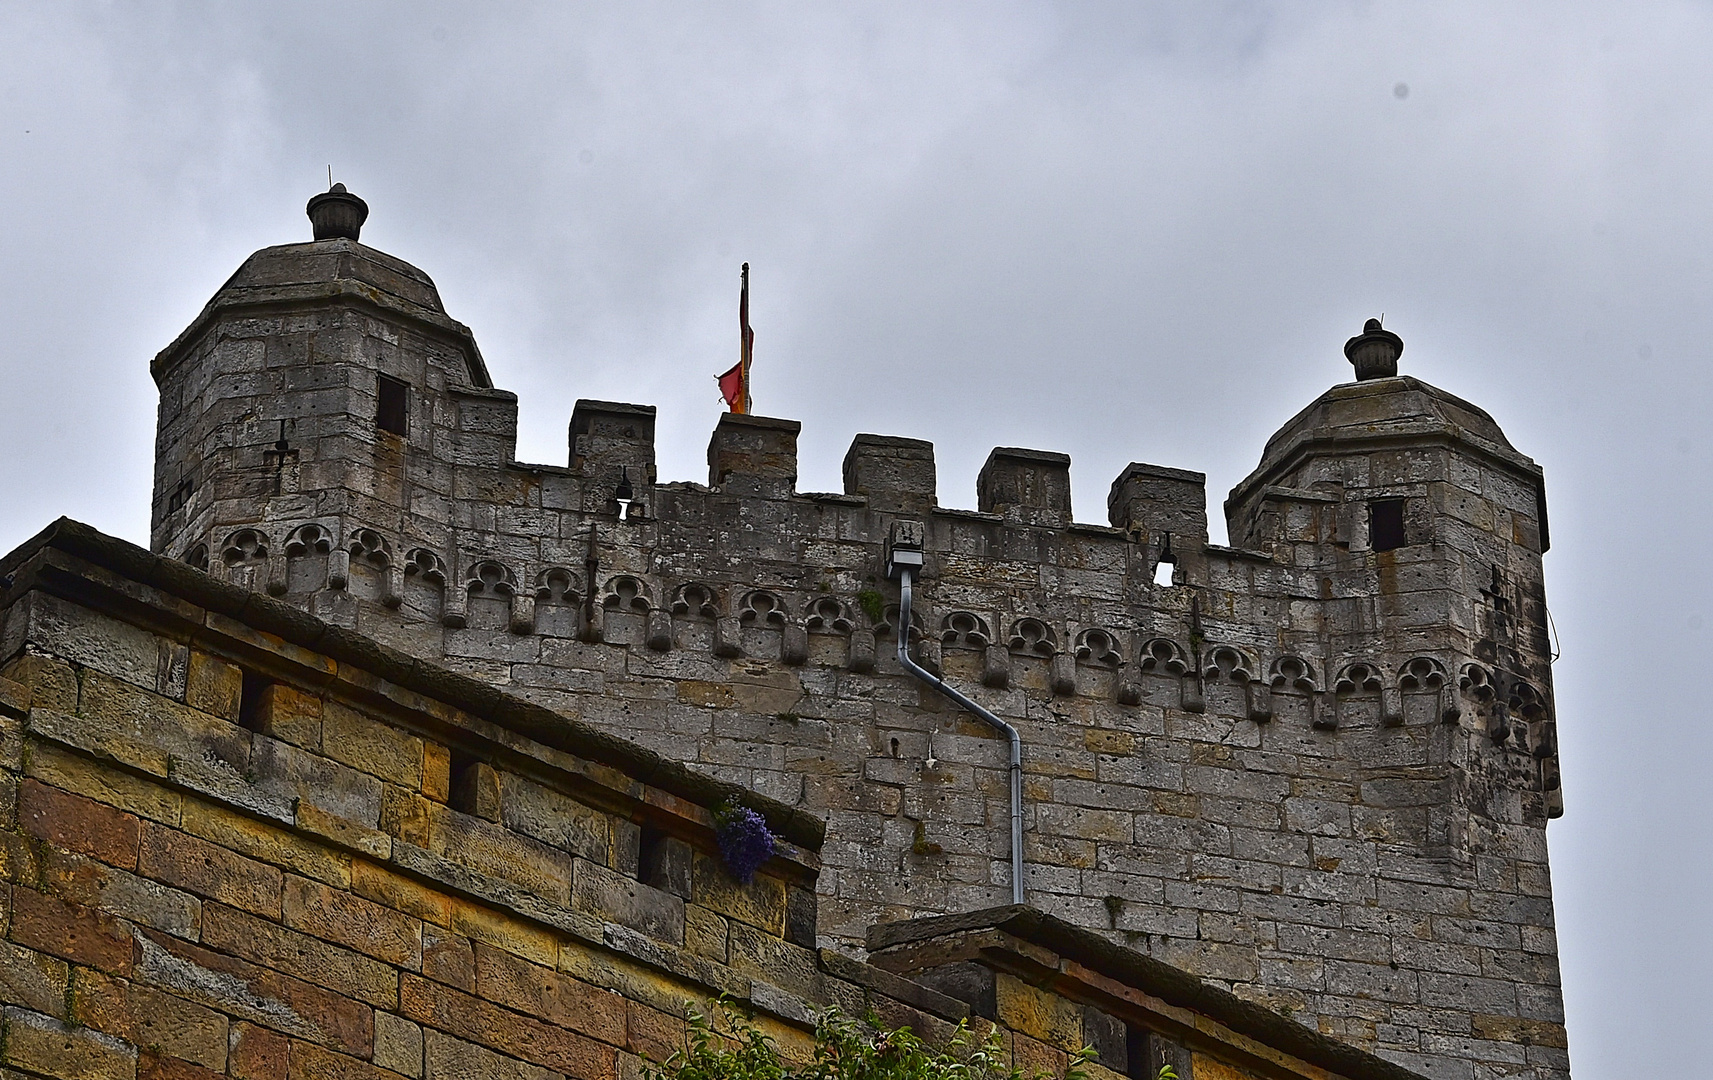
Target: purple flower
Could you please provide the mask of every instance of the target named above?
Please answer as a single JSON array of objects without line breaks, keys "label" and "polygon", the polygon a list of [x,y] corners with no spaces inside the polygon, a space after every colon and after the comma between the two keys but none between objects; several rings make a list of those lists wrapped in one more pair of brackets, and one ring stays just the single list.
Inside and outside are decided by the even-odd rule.
[{"label": "purple flower", "polygon": [[740,883],[748,884],[758,869],[776,852],[776,838],[768,829],[764,818],[758,812],[740,805],[733,799],[729,799],[714,810],[713,815],[717,843],[726,869]]}]

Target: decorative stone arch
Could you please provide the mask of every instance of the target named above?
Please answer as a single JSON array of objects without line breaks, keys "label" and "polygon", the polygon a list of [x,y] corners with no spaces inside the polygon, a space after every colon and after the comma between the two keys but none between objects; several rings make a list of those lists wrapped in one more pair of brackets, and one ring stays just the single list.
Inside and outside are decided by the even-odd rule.
[{"label": "decorative stone arch", "polygon": [[781,629],[787,624],[787,609],[783,600],[774,592],[764,589],[753,589],[744,594],[739,605],[738,618],[745,625]]},{"label": "decorative stone arch", "polygon": [[993,642],[986,621],[976,613],[965,610],[948,612],[941,620],[940,641],[943,647],[948,645],[961,648],[984,649]]},{"label": "decorative stone arch", "polygon": [[463,584],[456,592],[461,609],[458,624],[490,630],[504,628],[519,631],[519,615],[527,616],[528,627],[533,627],[533,596],[523,593],[524,605],[517,605],[520,593],[515,572],[497,559],[485,558],[471,562],[461,576]]},{"label": "decorative stone arch", "polygon": [[1398,699],[1397,723],[1407,722],[1411,702],[1427,698],[1433,713],[1443,723],[1455,723],[1459,715],[1459,708],[1452,690],[1452,681],[1443,663],[1433,657],[1419,656],[1406,661],[1399,669],[1395,683],[1396,695]]},{"label": "decorative stone arch", "polygon": [[1098,627],[1082,629],[1075,639],[1073,655],[1076,662],[1097,668],[1115,670],[1123,666],[1122,648],[1118,632]]},{"label": "decorative stone arch", "polygon": [[426,548],[419,547],[408,550],[403,561],[403,568],[406,576],[418,576],[423,580],[437,583],[443,586],[448,578],[445,561],[436,553]]},{"label": "decorative stone arch", "polygon": [[1270,666],[1267,682],[1269,694],[1268,715],[1272,716],[1276,709],[1276,701],[1272,700],[1282,693],[1304,698],[1311,726],[1320,730],[1332,730],[1336,728],[1336,716],[1327,714],[1320,704],[1321,687],[1318,683],[1315,667],[1312,662],[1297,654],[1283,654],[1276,658]]},{"label": "decorative stone arch", "polygon": [[299,526],[288,534],[284,547],[284,553],[289,558],[297,558],[313,554],[328,555],[333,550],[334,540],[331,531],[321,523],[310,522]]},{"label": "decorative stone arch", "polygon": [[1544,696],[1531,683],[1513,678],[1508,685],[1507,705],[1510,713],[1517,723],[1514,736],[1519,749],[1525,749],[1538,758],[1544,758],[1556,752],[1555,732],[1550,731],[1552,724],[1549,705]]},{"label": "decorative stone arch", "polygon": [[516,580],[512,571],[501,562],[491,559],[484,559],[473,564],[466,576],[465,591],[472,597],[480,597],[508,599],[516,593]]},{"label": "decorative stone arch", "polygon": [[438,604],[441,624],[451,629],[464,626],[466,615],[465,595],[462,590],[446,587],[454,579],[446,561],[439,553],[421,546],[408,549],[396,567],[401,599],[413,592],[418,598],[417,604],[425,611],[433,610],[430,605]]},{"label": "decorative stone arch", "polygon": [[1137,666],[1142,673],[1181,676],[1191,669],[1181,646],[1170,638],[1156,637],[1142,642],[1137,649]]},{"label": "decorative stone arch", "polygon": [[682,618],[712,620],[719,618],[719,593],[712,585],[702,582],[685,582],[675,590],[670,608],[671,614]]},{"label": "decorative stone arch", "polygon": [[1458,686],[1461,697],[1470,702],[1477,717],[1484,719],[1489,738],[1496,744],[1503,744],[1510,734],[1508,703],[1501,694],[1497,675],[1479,663],[1470,662],[1463,665],[1459,673]]},{"label": "decorative stone arch", "polygon": [[230,568],[250,567],[264,565],[269,557],[271,545],[265,533],[253,527],[247,527],[236,530],[228,536],[221,546],[221,557],[223,564]]},{"label": "decorative stone arch", "polygon": [[1208,648],[1203,664],[1202,673],[1205,680],[1225,680],[1245,684],[1254,681],[1258,666],[1254,660],[1244,649],[1228,644],[1219,644]]},{"label": "decorative stone arch", "polygon": [[1285,654],[1276,658],[1270,668],[1269,684],[1276,690],[1289,689],[1308,694],[1314,694],[1320,691],[1314,666],[1309,660],[1294,654]]},{"label": "decorative stone arch", "polygon": [[384,569],[392,565],[393,561],[391,544],[377,531],[366,527],[354,530],[349,541],[345,546],[351,558],[365,562],[374,567]]},{"label": "decorative stone arch", "polygon": [[206,543],[199,542],[191,546],[182,557],[183,562],[202,572],[207,573],[209,569],[209,549]]},{"label": "decorative stone arch", "polygon": [[285,561],[274,554],[272,543],[266,533],[254,527],[246,527],[232,531],[220,546],[220,571],[227,581],[247,589],[255,589],[264,583],[271,594],[280,596],[285,590]]},{"label": "decorative stone arch", "polygon": [[1179,686],[1179,706],[1187,711],[1198,713],[1205,711],[1205,704],[1198,672],[1179,644],[1168,637],[1155,637],[1139,641],[1136,648],[1136,671],[1138,678],[1134,695],[1138,702],[1141,698],[1142,677],[1151,676],[1176,679]]},{"label": "decorative stone arch", "polygon": [[1014,621],[1007,639],[1007,646],[1011,652],[1030,656],[1051,657],[1058,652],[1058,636],[1053,627],[1043,620],[1035,617],[1025,616]]},{"label": "decorative stone arch", "polygon": [[[910,632],[912,656],[916,663],[937,674],[941,672],[941,649],[938,637],[929,633],[920,605],[912,609]],[[853,635],[853,669],[860,661],[855,642],[862,634],[872,634],[874,641],[873,651],[878,655],[882,650],[880,643],[889,638],[895,641],[900,620],[900,608],[898,604],[885,604],[880,607],[880,617],[869,631],[859,631]],[[889,647],[885,650],[889,656],[896,649]]]},{"label": "decorative stone arch", "polygon": [[615,575],[606,584],[601,603],[603,607],[609,610],[644,613],[651,609],[651,592],[646,582],[633,575]]},{"label": "decorative stone arch", "polygon": [[1241,708],[1243,717],[1255,722],[1265,722],[1271,718],[1270,684],[1257,676],[1261,666],[1246,649],[1230,644],[1218,644],[1207,648],[1201,671],[1205,692],[1216,697],[1236,693],[1241,694],[1241,703],[1232,702],[1232,708]]},{"label": "decorative stone arch", "polygon": [[1330,714],[1327,718],[1329,726],[1334,728],[1350,722],[1352,716],[1359,716],[1361,707],[1371,703],[1377,708],[1376,716],[1381,723],[1390,725],[1394,723],[1387,714],[1389,702],[1384,701],[1386,687],[1379,668],[1367,661],[1357,661],[1345,665],[1333,680]]},{"label": "decorative stone arch", "polygon": [[378,595],[388,607],[397,607],[402,602],[403,582],[402,568],[395,565],[391,544],[377,531],[371,528],[363,527],[352,531],[343,549],[334,551],[329,560],[329,586],[335,588],[346,588],[349,584],[352,565],[357,566],[360,580],[364,573],[375,571],[382,575]]},{"label": "decorative stone arch", "polygon": [[579,576],[570,568],[555,565],[544,568],[535,575],[529,594],[533,604],[533,628],[538,632],[557,637],[576,637],[580,629],[580,605],[583,598]]},{"label": "decorative stone arch", "polygon": [[849,634],[856,625],[851,609],[844,601],[830,595],[822,595],[810,599],[805,605],[803,613],[803,624],[809,632],[836,634]]},{"label": "decorative stone arch", "polygon": [[536,574],[533,592],[538,603],[577,604],[581,599],[579,576],[567,567],[551,566]]}]

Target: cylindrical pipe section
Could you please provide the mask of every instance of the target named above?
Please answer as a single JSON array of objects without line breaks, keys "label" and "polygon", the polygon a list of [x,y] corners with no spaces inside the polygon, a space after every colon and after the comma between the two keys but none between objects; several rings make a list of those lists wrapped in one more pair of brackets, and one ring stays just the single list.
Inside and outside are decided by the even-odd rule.
[{"label": "cylindrical pipe section", "polygon": [[1023,871],[1021,754],[1020,734],[1015,727],[990,712],[913,661],[909,655],[909,634],[911,622],[912,578],[910,568],[899,567],[900,587],[900,604],[897,654],[899,662],[910,674],[933,687],[1004,734],[1009,742],[1010,770],[1010,799],[1012,902],[1019,905],[1025,902]]}]

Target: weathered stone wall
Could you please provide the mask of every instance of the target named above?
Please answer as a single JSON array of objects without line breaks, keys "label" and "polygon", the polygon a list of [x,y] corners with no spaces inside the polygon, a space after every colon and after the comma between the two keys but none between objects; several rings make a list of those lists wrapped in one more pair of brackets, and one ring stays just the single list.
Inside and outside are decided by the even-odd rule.
[{"label": "weathered stone wall", "polygon": [[1096,1045],[1092,1080],[1151,1075],[1157,1060],[1193,1062],[1185,1077],[1405,1078],[1406,1074],[1171,970],[1021,908],[989,912],[985,937],[964,922],[937,933],[919,922],[886,955],[903,975],[955,959],[980,985],[965,1000],[814,945],[817,821],[750,795],[784,838],[750,884],[735,882],[714,854],[709,807],[739,792],[486,687],[429,668],[101,536],[63,524],[51,538],[0,566],[0,829],[0,1076],[95,1080],[638,1080],[643,1054],[661,1061],[684,1045],[686,1006],[725,993],[751,1009],[788,1056],[806,1059],[814,1020],[830,1005],[943,1042],[960,1019],[994,1020],[1015,1063],[1059,1077],[1076,1049]]},{"label": "weathered stone wall", "polygon": [[[312,244],[257,254],[243,281],[282,283],[332,273],[334,283],[229,287],[154,367],[164,390],[154,547],[214,573],[826,818],[819,928],[824,943],[858,950],[873,921],[986,907],[1010,896],[1004,746],[893,662],[897,592],[882,574],[884,543],[895,520],[923,523],[927,562],[917,596],[918,657],[1023,731],[1029,902],[1214,979],[1351,1041],[1450,1076],[1482,1066],[1561,1076],[1563,1043],[1544,828],[1559,807],[1540,555],[1547,541],[1539,472],[1478,409],[1407,377],[1336,387],[1284,428],[1226,506],[1234,548],[1209,546],[1200,474],[1134,464],[1112,485],[1110,526],[1071,522],[1068,459],[1034,450],[998,449],[982,472],[976,512],[938,509],[930,444],[863,435],[850,448],[844,494],[797,494],[794,422],[727,415],[709,444],[710,485],[655,482],[652,409],[583,401],[572,419],[568,467],[513,463],[516,400],[493,388],[434,300],[399,301],[339,284],[370,273],[360,261],[314,271]],[[377,373],[411,383],[410,431],[378,431],[371,397]],[[1405,543],[1379,552],[1368,536],[1375,503],[1397,501]],[[1157,564],[1171,554],[1170,584],[1155,584]],[[621,481],[634,499],[619,519]]]}]

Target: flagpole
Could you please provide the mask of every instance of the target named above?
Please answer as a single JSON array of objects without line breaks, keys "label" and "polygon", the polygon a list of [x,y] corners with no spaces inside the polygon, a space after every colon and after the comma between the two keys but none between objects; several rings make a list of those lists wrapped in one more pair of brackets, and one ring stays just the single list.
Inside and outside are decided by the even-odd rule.
[{"label": "flagpole", "polygon": [[749,264],[744,262],[741,271],[742,281],[740,311],[740,359],[742,370],[742,412],[749,415],[753,410],[753,402],[750,389],[751,367],[753,352],[753,333],[750,329],[748,315],[749,285]]}]

